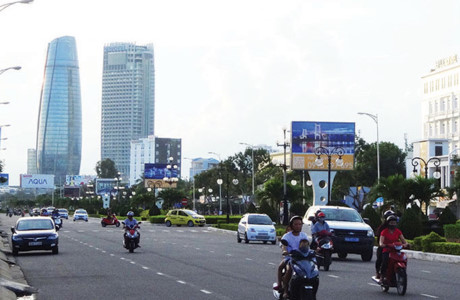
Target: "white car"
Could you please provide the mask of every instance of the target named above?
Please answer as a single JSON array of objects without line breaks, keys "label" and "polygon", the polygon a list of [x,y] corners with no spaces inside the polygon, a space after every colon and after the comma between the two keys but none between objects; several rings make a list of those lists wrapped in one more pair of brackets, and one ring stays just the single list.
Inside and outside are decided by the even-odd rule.
[{"label": "white car", "polygon": [[267,243],[269,240],[272,244],[276,244],[276,230],[272,221],[268,215],[264,214],[257,214],[252,213],[243,215],[238,225],[237,236],[237,242],[240,243],[244,239],[245,243],[249,243],[249,241],[263,241],[263,243]]},{"label": "white car", "polygon": [[83,220],[87,222],[88,222],[88,215],[86,210],[82,209],[77,209],[74,213],[73,217],[73,221],[79,220]]}]

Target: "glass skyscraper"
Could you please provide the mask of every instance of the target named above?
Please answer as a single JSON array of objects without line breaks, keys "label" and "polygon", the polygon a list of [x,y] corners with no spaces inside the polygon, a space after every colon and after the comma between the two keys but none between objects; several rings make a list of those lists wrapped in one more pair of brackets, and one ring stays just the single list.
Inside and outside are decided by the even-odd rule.
[{"label": "glass skyscraper", "polygon": [[80,170],[82,137],[82,122],[81,99],[79,68],[75,37],[65,36],[56,39],[49,43],[48,48],[40,101],[36,146],[37,158],[37,170],[39,174],[55,174],[54,182],[59,185],[65,183],[65,175],[78,175]]},{"label": "glass skyscraper", "polygon": [[121,173],[124,181],[128,180],[130,172],[130,141],[145,138],[154,133],[154,53],[152,44],[142,46],[129,43],[110,43],[104,47],[102,88],[101,131],[101,160],[110,159],[115,162],[115,166]]}]

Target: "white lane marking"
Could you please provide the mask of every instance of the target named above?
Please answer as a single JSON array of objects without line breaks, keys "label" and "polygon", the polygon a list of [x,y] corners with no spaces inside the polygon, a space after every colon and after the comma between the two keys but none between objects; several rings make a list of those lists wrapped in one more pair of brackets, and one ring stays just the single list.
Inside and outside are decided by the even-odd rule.
[{"label": "white lane marking", "polygon": [[186,282],[179,280],[177,280],[177,282],[182,284],[186,284]]},{"label": "white lane marking", "polygon": [[247,261],[252,261],[252,259],[250,258],[246,258]]},{"label": "white lane marking", "polygon": [[427,294],[422,294],[420,295],[426,297],[431,298],[438,299],[439,297]]},{"label": "white lane marking", "polygon": [[211,253],[215,253],[215,251],[213,250],[208,251]]},{"label": "white lane marking", "polygon": [[327,275],[330,277],[335,278],[339,278],[339,276],[333,275]]},{"label": "white lane marking", "polygon": [[185,231],[181,230],[177,230],[177,232],[179,232],[183,233]]},{"label": "white lane marking", "polygon": [[136,264],[136,262],[132,261],[129,262],[132,264]]},{"label": "white lane marking", "polygon": [[227,252],[226,256],[232,256],[232,254],[228,254]]},{"label": "white lane marking", "polygon": [[379,284],[373,283],[368,283],[368,285],[375,286],[381,286]]},{"label": "white lane marking", "polygon": [[106,251],[104,250],[102,250],[102,253],[106,253]]},{"label": "white lane marking", "polygon": [[275,266],[277,264],[270,262],[267,264]]},{"label": "white lane marking", "polygon": [[212,294],[212,292],[205,290],[199,290],[202,292],[206,294]]},{"label": "white lane marking", "polygon": [[431,271],[423,270],[421,270],[421,272],[426,273],[431,273]]},{"label": "white lane marking", "polygon": [[166,275],[160,272],[155,273],[160,276],[163,276]]},{"label": "white lane marking", "polygon": [[125,258],[124,257],[120,257],[121,260],[125,260]]},{"label": "white lane marking", "polygon": [[115,255],[111,253],[110,256],[115,256]]},{"label": "white lane marking", "polygon": [[78,230],[77,232],[82,233],[86,232],[83,230]]},{"label": "white lane marking", "polygon": [[200,248],[195,248],[196,250],[200,250]]},{"label": "white lane marking", "polygon": [[143,269],[148,270],[149,268],[145,266],[142,266]]}]

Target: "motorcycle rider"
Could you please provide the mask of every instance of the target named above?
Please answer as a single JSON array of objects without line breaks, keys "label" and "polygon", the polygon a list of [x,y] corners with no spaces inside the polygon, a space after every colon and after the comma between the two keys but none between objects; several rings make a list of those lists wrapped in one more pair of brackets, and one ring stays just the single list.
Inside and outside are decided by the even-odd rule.
[{"label": "motorcycle rider", "polygon": [[286,240],[288,242],[288,246],[282,245],[282,255],[284,256],[285,272],[284,277],[282,274],[282,269],[279,268],[277,273],[278,277],[278,290],[283,290],[283,299],[288,299],[288,287],[292,274],[292,270],[288,263],[291,258],[287,255],[294,250],[299,250],[300,241],[304,240],[308,240],[307,234],[301,231],[303,223],[302,217],[296,215],[291,218],[289,224],[291,231],[283,235],[282,240]]},{"label": "motorcycle rider", "polygon": [[330,233],[330,228],[328,224],[325,220],[325,216],[324,212],[320,211],[317,215],[317,222],[313,225],[311,230],[313,239],[311,247],[312,249],[316,249],[318,250],[320,248],[317,248],[318,244],[318,238],[323,235],[329,235]]},{"label": "motorcycle rider", "polygon": [[388,228],[384,229],[381,233],[379,240],[379,246],[383,248],[382,253],[381,278],[381,282],[383,282],[387,279],[385,278],[388,265],[389,258],[390,248],[396,242],[402,242],[403,247],[407,247],[407,243],[401,231],[397,227],[396,229],[397,223],[397,217],[393,215],[389,215],[386,220],[388,224]]},{"label": "motorcycle rider", "polygon": [[[134,213],[133,211],[129,211],[127,214],[127,219],[124,220],[124,227],[126,228],[135,227],[138,223],[138,222],[134,217]],[[140,234],[138,231],[138,236],[136,242],[136,248],[141,246],[139,244],[140,238]],[[124,234],[125,240],[126,243],[126,229]]]},{"label": "motorcycle rider", "polygon": [[49,213],[46,208],[42,208],[40,215],[41,216],[49,216]]},{"label": "motorcycle rider", "polygon": [[[379,245],[376,252],[376,261],[375,265],[376,271],[376,278],[379,279],[381,278],[380,269],[381,271],[382,259],[382,252],[383,248]],[[378,227],[376,236],[380,238],[381,233],[384,229],[388,228],[388,224],[387,219],[390,215],[395,215],[394,210],[393,212],[390,208],[389,210],[385,211],[383,217],[383,223]]]}]

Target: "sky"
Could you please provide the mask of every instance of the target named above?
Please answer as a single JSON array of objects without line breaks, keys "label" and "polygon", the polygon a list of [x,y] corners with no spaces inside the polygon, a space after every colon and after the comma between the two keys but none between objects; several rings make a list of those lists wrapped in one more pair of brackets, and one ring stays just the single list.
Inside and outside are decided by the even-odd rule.
[{"label": "sky", "polygon": [[[95,174],[95,166],[100,158],[102,61],[104,45],[113,42],[132,42],[140,45],[153,43],[155,56],[155,136],[182,139],[182,156],[190,158],[202,157],[225,158],[246,149],[241,143],[274,146],[283,140],[283,127],[289,128],[292,121],[315,121],[356,122],[356,133],[370,143],[376,142],[376,124],[370,117],[356,114],[362,112],[379,115],[379,141],[391,142],[404,149],[406,135],[409,143],[423,138],[421,109],[422,89],[421,77],[429,73],[437,60],[460,53],[460,17],[460,1],[434,1],[361,1],[357,0],[327,1],[295,0],[283,1],[261,0],[164,0],[35,0],[30,4],[16,4],[0,12],[0,69],[21,65],[19,72],[11,70],[0,75],[0,102],[9,101],[8,105],[0,105],[0,125],[11,124],[2,130],[1,158],[4,162],[4,172],[10,174],[10,185],[19,185],[19,175],[27,173],[27,149],[35,148],[39,103],[48,43],[60,36],[70,35],[76,38],[80,71],[83,123],[82,160],[80,174]],[[190,161],[183,160],[182,177],[188,176]],[[0,0],[1,5],[13,0]]]}]

